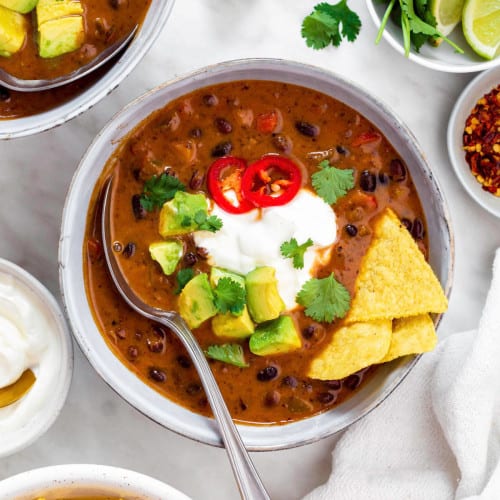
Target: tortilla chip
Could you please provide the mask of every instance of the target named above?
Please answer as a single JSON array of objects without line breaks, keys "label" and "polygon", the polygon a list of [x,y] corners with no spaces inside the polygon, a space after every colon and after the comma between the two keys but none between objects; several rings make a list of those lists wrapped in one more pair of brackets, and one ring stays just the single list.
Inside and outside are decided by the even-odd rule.
[{"label": "tortilla chip", "polygon": [[417,354],[433,350],[437,342],[437,337],[432,319],[428,314],[399,319],[394,320],[391,342],[388,352],[380,362],[382,363],[387,362],[399,357],[411,354]]},{"label": "tortilla chip", "polygon": [[369,323],[354,323],[340,328],[333,333],[332,339],[321,354],[314,359],[310,366],[308,376],[315,379],[328,380],[334,380],[341,379],[366,367],[379,362],[387,353],[390,345],[392,332],[392,320],[387,320]]},{"label": "tortilla chip", "polygon": [[355,292],[346,322],[350,323],[415,316],[431,312],[442,313],[447,309],[447,300],[442,290],[441,285],[410,234],[393,211],[387,208],[375,223],[373,238],[369,248],[362,261],[360,271],[355,284]]}]

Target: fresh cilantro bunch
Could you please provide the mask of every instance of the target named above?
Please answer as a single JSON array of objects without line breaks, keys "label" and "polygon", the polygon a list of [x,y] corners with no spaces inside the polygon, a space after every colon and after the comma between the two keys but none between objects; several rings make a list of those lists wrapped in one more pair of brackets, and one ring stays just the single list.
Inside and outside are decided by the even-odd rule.
[{"label": "fresh cilantro bunch", "polygon": [[164,173],[159,176],[155,175],[150,179],[145,182],[140,199],[140,203],[143,209],[147,211],[152,211],[156,208],[161,208],[164,203],[173,199],[177,191],[185,191],[186,187],[179,179],[173,176]]},{"label": "fresh cilantro bunch", "polygon": [[340,44],[343,37],[352,43],[357,37],[361,27],[361,21],[358,15],[347,6],[347,0],[342,0],[333,5],[325,2],[320,3],[315,6],[313,12],[303,20],[301,34],[306,41],[307,46],[317,49],[322,49],[331,44],[337,48]]},{"label": "fresh cilantro bunch", "polygon": [[296,298],[297,302],[305,307],[305,314],[315,320],[321,322],[331,322],[337,318],[343,318],[349,309],[350,301],[350,295],[347,289],[339,282],[335,278],[333,272],[329,277],[320,279],[313,278],[304,283]]},{"label": "fresh cilantro bunch", "polygon": [[219,312],[224,314],[229,312],[235,315],[240,315],[243,311],[246,301],[246,292],[245,287],[228,277],[223,277],[219,279],[213,291],[214,293],[214,302]]},{"label": "fresh cilantro bunch", "polygon": [[280,251],[283,257],[289,258],[293,258],[293,264],[294,268],[298,269],[302,269],[304,266],[304,255],[307,249],[308,248],[313,245],[313,241],[309,238],[304,244],[299,245],[295,238],[291,238],[290,240],[283,243],[280,247]]},{"label": "fresh cilantro bunch", "polygon": [[211,345],[206,349],[205,353],[207,357],[243,368],[250,366],[246,363],[242,346],[238,344],[223,344],[221,345]]},{"label": "fresh cilantro bunch", "polygon": [[351,169],[341,169],[334,167],[329,164],[328,160],[324,160],[317,166],[321,169],[313,174],[312,173],[311,179],[313,187],[319,196],[325,200],[330,205],[336,202],[338,198],[344,196],[348,191],[354,187],[354,171]]}]

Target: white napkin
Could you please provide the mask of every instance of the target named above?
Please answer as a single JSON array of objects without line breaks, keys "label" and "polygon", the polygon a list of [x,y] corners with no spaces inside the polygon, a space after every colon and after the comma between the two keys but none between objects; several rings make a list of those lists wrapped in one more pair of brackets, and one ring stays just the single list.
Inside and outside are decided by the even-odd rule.
[{"label": "white napkin", "polygon": [[493,268],[493,278],[478,330],[454,334],[439,344],[435,351],[425,354],[406,379],[380,407],[347,430],[333,450],[332,472],[329,480],[306,497],[307,500],[431,500],[462,499],[500,500],[500,249],[498,249]]}]

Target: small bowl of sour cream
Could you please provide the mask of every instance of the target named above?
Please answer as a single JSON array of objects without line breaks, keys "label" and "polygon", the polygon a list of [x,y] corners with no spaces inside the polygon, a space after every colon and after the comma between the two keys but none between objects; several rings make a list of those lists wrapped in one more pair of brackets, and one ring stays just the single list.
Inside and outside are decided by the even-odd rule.
[{"label": "small bowl of sour cream", "polygon": [[10,455],[29,445],[44,433],[55,421],[65,401],[70,385],[73,363],[73,350],[66,321],[57,302],[51,294],[38,280],[18,266],[4,259],[0,259],[0,434],[0,457]]}]

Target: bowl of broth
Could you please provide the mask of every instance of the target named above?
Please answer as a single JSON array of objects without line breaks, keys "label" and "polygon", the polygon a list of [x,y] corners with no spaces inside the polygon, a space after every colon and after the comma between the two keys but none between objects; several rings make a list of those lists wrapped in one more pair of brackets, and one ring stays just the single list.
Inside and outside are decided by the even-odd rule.
[{"label": "bowl of broth", "polygon": [[[118,86],[139,62],[156,39],[165,25],[173,5],[173,0],[142,0],[138,2],[125,2],[117,0],[82,0],[67,4],[78,7],[76,11],[67,11],[62,7],[51,7],[50,0],[45,0],[46,9],[40,8],[42,2],[26,14],[5,10],[9,16],[14,15],[17,23],[23,27],[24,41],[18,50],[0,56],[0,66],[16,76],[29,79],[48,79],[66,74],[89,62],[108,46],[128,34],[135,25],[139,25],[138,31],[128,46],[111,61],[84,78],[55,89],[38,92],[16,92],[0,86],[0,140],[26,136],[44,131],[64,123],[85,111],[102,99]],[[69,50],[58,55],[42,53],[41,28],[36,22],[40,16],[44,21],[41,26],[78,19],[80,24],[73,28],[81,31],[72,34],[73,45],[64,45],[64,40],[54,41],[53,45],[61,45]],[[58,31],[56,26],[49,26],[49,32]]]},{"label": "bowl of broth", "polygon": [[[85,155],[73,179],[64,210],[59,258],[62,293],[75,336],[85,355],[110,386],[144,414],[168,428],[198,441],[221,446],[220,438],[196,372],[178,340],[167,330],[135,315],[121,302],[107,275],[100,233],[100,197],[108,176],[113,175],[113,249],[130,284],[143,300],[165,309],[178,310],[191,327],[207,355],[228,407],[249,450],[281,449],[308,443],[344,429],[382,402],[414,366],[419,356],[405,356],[384,364],[368,362],[356,354],[330,363],[323,374],[323,357],[353,313],[357,276],[382,218],[395,220],[402,237],[433,274],[432,280],[448,294],[452,285],[453,241],[445,202],[434,176],[412,134],[387,106],[364,90],[330,72],[290,61],[258,59],[226,62],[164,84],[130,104],[103,129]],[[427,322],[438,324],[439,314]]]}]

